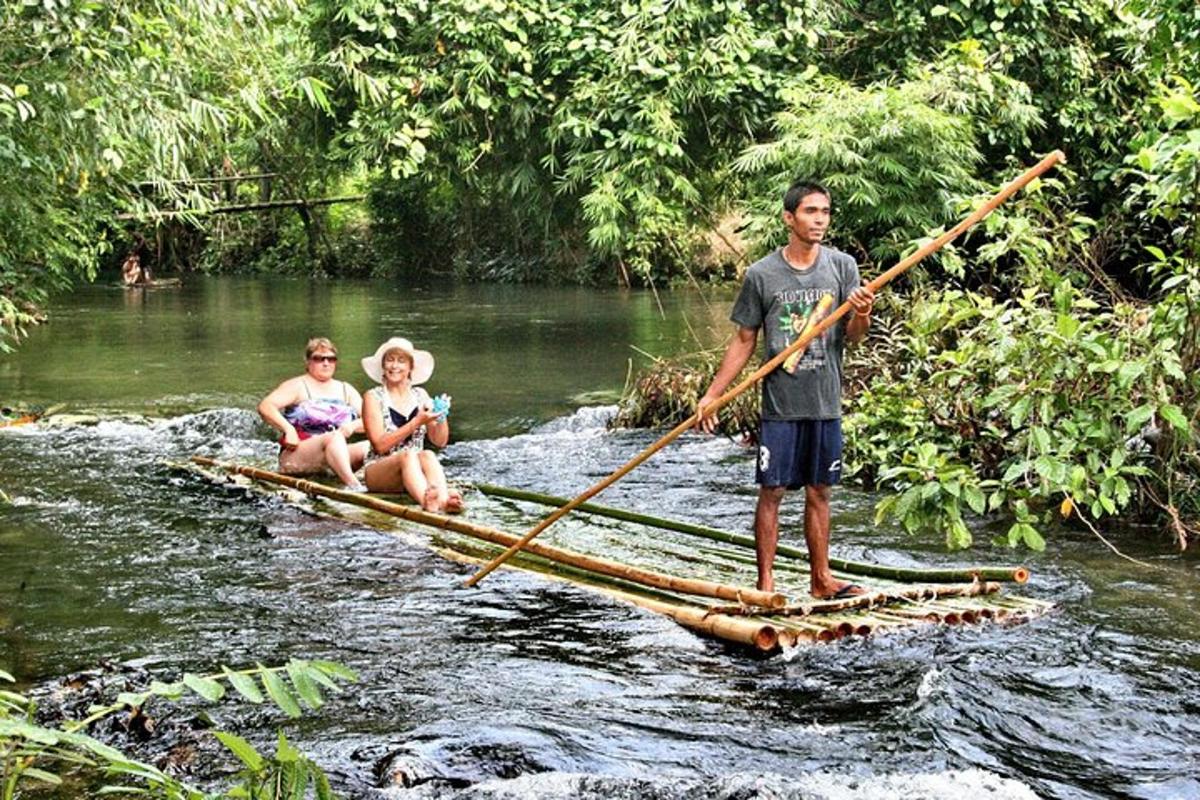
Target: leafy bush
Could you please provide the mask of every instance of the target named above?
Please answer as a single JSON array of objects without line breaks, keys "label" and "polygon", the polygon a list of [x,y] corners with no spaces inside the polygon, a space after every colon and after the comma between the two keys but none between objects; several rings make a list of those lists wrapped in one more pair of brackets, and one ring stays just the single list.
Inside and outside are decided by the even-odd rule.
[{"label": "leafy bush", "polygon": [[[138,713],[155,698],[177,700],[190,693],[212,703],[231,693],[258,705],[268,698],[290,717],[301,716],[301,703],[315,710],[325,702],[321,690],[340,692],[340,682],[357,680],[353,672],[333,662],[293,660],[283,667],[232,670],[224,666],[220,673],[208,675],[185,674],[179,681],[169,684],[155,681],[143,692],[124,692],[110,705],[90,708],[87,718],[53,729],[37,723],[37,704],[20,693],[0,689],[0,800],[17,800],[30,786],[61,786],[68,775],[76,777],[78,773],[101,773],[109,779],[138,782],[138,786],[113,784],[102,789],[102,793],[143,795],[174,800],[204,800],[218,796],[254,800],[305,796],[310,786],[319,799],[334,797],[326,777],[319,767],[292,747],[280,731],[275,755],[265,758],[243,737],[217,730],[213,735],[240,761],[239,784],[218,795],[205,793],[90,736],[86,731],[98,721],[123,712]],[[12,676],[0,670],[0,682],[15,682]]]}]

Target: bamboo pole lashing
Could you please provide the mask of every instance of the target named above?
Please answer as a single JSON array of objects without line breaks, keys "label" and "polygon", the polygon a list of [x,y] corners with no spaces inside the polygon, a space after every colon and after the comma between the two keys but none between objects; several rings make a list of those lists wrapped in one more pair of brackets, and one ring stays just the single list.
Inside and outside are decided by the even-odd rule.
[{"label": "bamboo pole lashing", "polygon": [[[669,575],[539,543],[536,548],[528,548],[529,552],[544,558],[635,583],[706,597],[713,597],[742,604],[757,605],[767,608],[780,608],[787,604],[787,596],[776,592],[764,592],[748,587],[736,587],[718,583]],[[516,536],[497,529],[470,523],[452,517],[409,507],[368,495],[347,492],[313,481],[241,465],[229,464],[196,455],[192,460],[199,465],[216,467],[230,472],[296,489],[311,495],[317,495],[368,508],[436,528],[449,530],[482,539],[506,547],[516,541]]]},{"label": "bamboo pole lashing", "polygon": [[[897,277],[983,219],[1015,193],[1046,171],[1065,160],[1065,155],[1057,149],[1010,183],[966,218],[866,284],[873,292],[877,292]],[[698,411],[624,465],[539,522],[512,546],[468,579],[464,585],[470,588],[559,519],[624,476],[700,421],[702,415]],[[732,389],[726,392],[704,410],[713,415],[751,386],[757,383],[794,353],[803,350],[813,340],[841,320],[853,307],[848,300]]]}]

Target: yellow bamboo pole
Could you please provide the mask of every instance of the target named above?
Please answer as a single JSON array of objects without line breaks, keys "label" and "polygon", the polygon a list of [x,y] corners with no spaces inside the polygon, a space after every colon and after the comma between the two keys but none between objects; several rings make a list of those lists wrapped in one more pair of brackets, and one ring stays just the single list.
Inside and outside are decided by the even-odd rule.
[{"label": "yellow bamboo pole", "polygon": [[[1065,155],[1057,149],[1011,182],[959,223],[868,283],[874,293],[929,255],[935,252],[983,219],[1010,197],[1033,180],[1057,164],[1065,161]],[[543,519],[517,542],[478,571],[463,584],[472,587],[524,547],[530,541],[559,519],[627,474],[697,423],[700,418],[698,411],[607,477]],[[707,413],[715,413],[747,389],[760,381],[794,353],[806,348],[809,343],[834,325],[852,309],[851,303],[847,301],[753,373],[706,408]]]},{"label": "yellow bamboo pole", "polygon": [[[653,571],[547,545],[538,544],[527,549],[532,554],[584,570],[656,588],[705,597],[716,598],[768,609],[778,609],[787,605],[787,597],[781,593],[760,591],[749,587],[736,587],[705,580],[686,578]],[[450,530],[507,547],[518,539],[515,535],[493,528],[467,522],[463,520],[402,505],[367,495],[348,492],[319,483],[252,467],[220,462],[210,458],[195,456],[192,461],[201,465],[215,467],[256,479],[291,487],[312,495],[317,495],[368,508],[432,527]]]}]

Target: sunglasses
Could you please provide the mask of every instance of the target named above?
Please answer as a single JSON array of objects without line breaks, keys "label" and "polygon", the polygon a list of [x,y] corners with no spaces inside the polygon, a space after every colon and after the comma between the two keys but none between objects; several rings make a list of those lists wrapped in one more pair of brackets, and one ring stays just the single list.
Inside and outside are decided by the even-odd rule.
[{"label": "sunglasses", "polygon": [[310,357],[310,360],[314,362],[337,363],[338,359],[337,355],[315,355]]}]

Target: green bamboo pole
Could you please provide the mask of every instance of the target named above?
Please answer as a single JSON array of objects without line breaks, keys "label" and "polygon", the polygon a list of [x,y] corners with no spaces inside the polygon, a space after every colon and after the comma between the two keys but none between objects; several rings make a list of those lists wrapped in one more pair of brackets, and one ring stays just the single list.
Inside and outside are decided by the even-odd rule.
[{"label": "green bamboo pole", "polygon": [[[1007,185],[959,223],[866,284],[872,291],[877,292],[897,277],[983,219],[1010,197],[1037,177],[1065,159],[1064,153],[1056,150]],[[470,588],[559,519],[624,476],[702,420],[701,413],[697,411],[621,467],[540,521],[512,546],[469,578],[464,585]],[[796,341],[766,362],[736,386],[728,391],[706,408],[706,413],[714,414],[746,390],[759,382],[790,357],[804,350],[812,340],[836,324],[852,310],[852,303],[848,300],[820,322],[797,337]]]},{"label": "green bamboo pole", "polygon": [[[973,580],[1026,582],[1030,574],[1024,566],[1000,567],[937,568],[930,569],[897,567],[832,558],[828,560],[832,568],[855,575],[885,578],[901,581],[956,582],[969,582]],[[580,503],[575,509],[588,513],[663,529],[747,548],[754,550],[753,537],[684,522],[659,518],[644,514],[590,503]],[[561,507],[569,502],[566,498],[489,484],[474,484],[484,494],[548,506]],[[804,550],[781,544],[776,548],[779,555],[807,561],[808,555]]]}]

